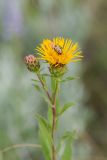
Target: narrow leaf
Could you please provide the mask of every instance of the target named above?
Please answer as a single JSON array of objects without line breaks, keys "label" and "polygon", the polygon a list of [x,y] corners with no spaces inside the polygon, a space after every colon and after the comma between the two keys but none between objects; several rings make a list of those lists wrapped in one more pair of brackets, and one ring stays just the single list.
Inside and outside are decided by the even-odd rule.
[{"label": "narrow leaf", "polygon": [[64,160],[73,160],[71,159],[72,157],[72,143],[75,138],[76,132],[74,131],[72,132],[69,131],[65,132],[65,133],[61,138],[60,142],[57,148],[59,159]]},{"label": "narrow leaf", "polygon": [[41,143],[43,152],[46,160],[51,160],[51,155],[52,151],[51,150],[52,142],[51,133],[50,135],[49,125],[46,119],[45,119],[41,116],[38,114],[36,114],[36,117],[39,123],[39,136]]},{"label": "narrow leaf", "polygon": [[62,109],[61,107],[61,111],[60,109],[58,116],[62,115],[65,111],[74,105],[74,103],[72,102],[68,102],[70,103],[66,103],[63,107]]},{"label": "narrow leaf", "polygon": [[78,78],[80,77],[67,77],[64,79],[60,81],[63,82],[70,81]]},{"label": "narrow leaf", "polygon": [[34,82],[39,82],[41,81],[34,79],[30,79]]},{"label": "narrow leaf", "polygon": [[68,139],[67,140],[65,144],[64,150],[61,160],[73,160],[71,159],[72,157],[72,147],[71,149],[72,139],[70,138]]},{"label": "narrow leaf", "polygon": [[50,126],[47,120],[39,114],[37,113],[36,112],[35,116],[37,120],[42,122],[44,125],[45,127],[46,125],[47,129],[50,129]]},{"label": "narrow leaf", "polygon": [[61,139],[64,140],[69,139],[67,138],[75,139],[76,137],[76,131],[75,130],[71,132],[70,131],[66,131],[64,135],[63,135]]},{"label": "narrow leaf", "polygon": [[37,91],[42,92],[42,90],[39,85],[37,85],[33,84],[33,85]]},{"label": "narrow leaf", "polygon": [[51,74],[45,74],[47,73],[41,75],[44,75],[42,76],[51,77],[57,79],[57,77]]},{"label": "narrow leaf", "polygon": [[45,84],[46,82],[46,80],[44,75],[41,75],[42,80]]}]

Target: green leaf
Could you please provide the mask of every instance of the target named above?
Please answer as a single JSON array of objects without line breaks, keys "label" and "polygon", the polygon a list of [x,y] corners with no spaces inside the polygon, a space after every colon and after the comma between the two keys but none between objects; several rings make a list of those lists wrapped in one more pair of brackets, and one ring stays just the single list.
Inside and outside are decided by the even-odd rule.
[{"label": "green leaf", "polygon": [[35,79],[30,79],[34,82],[39,82],[40,84],[40,81]]},{"label": "green leaf", "polygon": [[74,103],[72,102],[68,102],[70,103],[66,103],[60,110],[58,114],[58,116],[62,115],[65,111],[74,105]]},{"label": "green leaf", "polygon": [[51,160],[51,155],[52,151],[51,150],[52,142],[51,133],[49,127],[49,125],[46,119],[45,119],[41,116],[38,114],[36,114],[36,117],[39,123],[39,136],[41,143],[43,152],[46,160]]},{"label": "green leaf", "polygon": [[70,131],[66,131],[63,136],[62,136],[59,144],[57,148],[58,152],[61,148],[62,145],[63,147],[62,143],[64,143],[66,139],[67,139],[71,138],[72,140],[77,138],[77,135],[75,130],[71,132]]},{"label": "green leaf", "polygon": [[72,157],[72,146],[71,148],[72,144],[72,143],[75,138],[76,132],[74,131],[72,132],[69,131],[65,132],[65,133],[61,138],[60,142],[57,148],[59,159],[64,160],[73,160],[71,159]]},{"label": "green leaf", "polygon": [[71,132],[70,131],[66,131],[64,135],[63,135],[61,139],[64,140],[69,139],[67,138],[75,139],[76,137],[76,131],[75,130]]},{"label": "green leaf", "polygon": [[67,77],[64,79],[60,81],[63,82],[64,82],[73,80],[78,78],[80,77],[73,77],[69,76],[71,77]]},{"label": "green leaf", "polygon": [[42,90],[40,86],[35,84],[33,84],[33,85],[38,92],[42,92]]},{"label": "green leaf", "polygon": [[44,75],[41,75],[42,80],[45,84],[46,82],[46,80]]},{"label": "green leaf", "polygon": [[50,129],[50,126],[47,120],[39,114],[37,113],[36,112],[35,116],[37,120],[42,122],[47,128],[48,129]]},{"label": "green leaf", "polygon": [[55,75],[44,73],[46,74],[42,74],[43,76],[55,78],[57,79],[57,77],[53,76]]},{"label": "green leaf", "polygon": [[64,150],[61,160],[73,160],[71,159],[72,157],[72,150],[71,146],[72,140],[71,139],[67,139],[66,144],[65,142]]}]

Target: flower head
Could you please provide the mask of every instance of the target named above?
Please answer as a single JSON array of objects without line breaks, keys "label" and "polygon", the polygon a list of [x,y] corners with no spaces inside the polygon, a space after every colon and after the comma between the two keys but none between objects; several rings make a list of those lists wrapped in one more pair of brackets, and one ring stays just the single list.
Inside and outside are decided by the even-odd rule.
[{"label": "flower head", "polygon": [[32,55],[29,55],[24,58],[25,60],[25,62],[27,66],[28,70],[32,71],[33,72],[37,72],[39,70],[40,66],[38,61],[36,57]]},{"label": "flower head", "polygon": [[39,45],[41,46],[36,48],[36,49],[39,53],[38,54],[42,57],[40,58],[44,60],[52,66],[56,68],[61,67],[62,67],[67,64],[71,62],[75,62],[81,60],[82,57],[80,49],[77,43],[73,43],[71,39],[66,39],[59,37],[58,37],[51,40],[47,39],[43,40],[43,42]]}]

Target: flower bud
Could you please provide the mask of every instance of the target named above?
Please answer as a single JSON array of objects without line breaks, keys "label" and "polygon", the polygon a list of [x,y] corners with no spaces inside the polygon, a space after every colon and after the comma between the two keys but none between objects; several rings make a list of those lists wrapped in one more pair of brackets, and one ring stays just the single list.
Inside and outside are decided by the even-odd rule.
[{"label": "flower bud", "polygon": [[39,62],[36,57],[32,55],[29,55],[24,58],[24,59],[28,69],[29,70],[32,72],[36,72],[39,71],[40,66]]},{"label": "flower bud", "polygon": [[67,71],[67,67],[68,66],[64,65],[59,67],[51,66],[50,65],[49,70],[52,76],[53,75],[55,77],[60,77],[64,75]]}]

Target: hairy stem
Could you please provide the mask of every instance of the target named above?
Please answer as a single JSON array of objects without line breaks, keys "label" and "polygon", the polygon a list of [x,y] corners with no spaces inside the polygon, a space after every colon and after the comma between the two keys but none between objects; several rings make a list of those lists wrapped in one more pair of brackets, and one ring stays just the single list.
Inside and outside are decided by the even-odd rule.
[{"label": "hairy stem", "polygon": [[52,129],[52,138],[53,142],[52,147],[52,160],[56,160],[56,154],[54,140],[54,134],[56,123],[56,105],[53,105],[52,111],[53,115]]},{"label": "hairy stem", "polygon": [[47,88],[40,74],[38,72],[37,74],[38,78],[43,88],[43,89],[45,92],[49,100],[53,107],[52,108],[52,113],[53,117],[52,124],[52,135],[51,133],[53,143],[52,144],[52,160],[56,160],[56,154],[55,141],[54,143],[55,139],[54,141],[55,137],[55,133],[56,123],[56,100],[58,89],[58,80],[55,80],[55,85],[54,94],[51,96],[53,97],[51,97]]},{"label": "hairy stem", "polygon": [[58,81],[56,81],[55,91],[54,92],[53,99],[53,103],[52,112],[53,116],[52,129],[52,138],[53,142],[52,147],[52,160],[56,160],[56,153],[55,149],[54,136],[56,125],[56,100],[58,88]]}]

